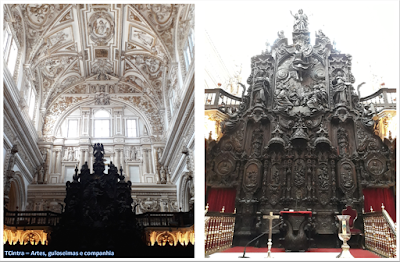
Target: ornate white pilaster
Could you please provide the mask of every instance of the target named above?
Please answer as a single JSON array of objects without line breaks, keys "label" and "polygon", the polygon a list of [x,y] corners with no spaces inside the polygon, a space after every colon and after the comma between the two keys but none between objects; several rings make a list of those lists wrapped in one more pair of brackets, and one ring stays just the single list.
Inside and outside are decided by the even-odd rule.
[{"label": "ornate white pilaster", "polygon": [[50,173],[55,173],[56,171],[56,152],[53,148],[52,152],[52,156],[50,166]]},{"label": "ornate white pilaster", "polygon": [[55,149],[56,155],[55,169],[55,173],[61,174],[62,157],[62,150],[60,149]]},{"label": "ornate white pilaster", "polygon": [[122,149],[119,150],[120,154],[120,164],[119,168],[122,166],[124,166],[124,156],[123,158],[124,150]]},{"label": "ornate white pilaster", "polygon": [[[84,158],[85,150],[83,149],[81,149],[80,152],[79,164],[81,167],[84,163]],[[78,168],[80,168],[79,166]]]},{"label": "ornate white pilaster", "polygon": [[89,136],[89,121],[90,109],[82,108],[82,135],[85,136]]},{"label": "ornate white pilaster", "polygon": [[123,120],[122,117],[123,113],[122,108],[114,108],[115,130],[115,135],[119,136],[123,135],[123,131],[122,124]]},{"label": "ornate white pilaster", "polygon": [[89,164],[89,150],[84,149],[86,150],[84,150],[85,156],[85,160],[83,161],[88,162],[88,166]]}]

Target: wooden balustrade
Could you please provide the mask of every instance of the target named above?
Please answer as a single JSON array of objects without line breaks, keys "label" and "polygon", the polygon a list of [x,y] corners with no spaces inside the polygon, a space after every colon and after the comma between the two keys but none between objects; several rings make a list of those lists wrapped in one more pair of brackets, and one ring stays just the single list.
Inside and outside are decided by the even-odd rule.
[{"label": "wooden balustrade", "polygon": [[234,230],[235,222],[235,213],[213,212],[207,212],[205,215],[205,255],[208,256],[216,252],[219,252],[231,247],[233,239]]},{"label": "wooden balustrade", "polygon": [[145,227],[188,227],[194,224],[194,212],[146,212],[148,213],[141,214],[136,216],[136,220],[138,225]]},{"label": "wooden balustrade", "polygon": [[396,258],[396,226],[382,205],[382,211],[376,212],[370,212],[363,215],[364,222],[365,242],[365,247],[370,250],[384,257],[391,258]]},{"label": "wooden balustrade", "polygon": [[13,226],[17,227],[26,226],[55,226],[60,222],[61,214],[49,211],[9,211],[5,209],[4,212],[4,224],[8,226]]},{"label": "wooden balustrade", "polygon": [[217,89],[205,89],[205,110],[217,109],[222,112],[225,113],[232,113],[239,108],[239,106],[243,98],[237,97],[219,88],[215,88]]},{"label": "wooden balustrade", "polygon": [[384,110],[396,110],[396,89],[394,88],[382,88],[380,89],[374,93],[366,97],[360,98],[360,102],[364,104],[365,105],[369,104],[373,104],[376,111],[373,113],[378,113]]}]

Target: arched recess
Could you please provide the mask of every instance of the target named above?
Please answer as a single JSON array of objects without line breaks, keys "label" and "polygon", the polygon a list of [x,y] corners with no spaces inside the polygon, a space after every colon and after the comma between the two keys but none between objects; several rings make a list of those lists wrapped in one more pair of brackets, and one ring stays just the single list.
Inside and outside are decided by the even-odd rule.
[{"label": "arched recess", "polygon": [[10,187],[9,197],[8,210],[13,211],[17,210],[21,211],[25,210],[26,204],[26,199],[25,184],[23,180],[22,176],[20,172],[15,172],[13,177],[11,181],[11,189]]},{"label": "arched recess", "polygon": [[[68,115],[69,115],[81,106],[85,104],[92,103],[93,103],[93,98],[89,98],[89,99],[84,100],[77,103],[66,110],[65,111],[62,115],[58,117],[58,119],[54,125],[51,135],[52,136],[56,136],[58,130]],[[152,126],[150,123],[149,119],[137,108],[126,102],[116,99],[110,99],[110,101],[113,101],[117,103],[114,105],[109,105],[106,107],[110,107],[117,106],[115,107],[121,106],[121,104],[126,106],[140,117],[144,123],[147,129],[149,137],[150,136],[152,136]]]},{"label": "arched recess", "polygon": [[179,207],[183,209],[180,211],[187,212],[192,208],[191,206],[193,203],[192,194],[194,194],[193,191],[193,177],[191,173],[192,172],[183,172],[179,188]]}]

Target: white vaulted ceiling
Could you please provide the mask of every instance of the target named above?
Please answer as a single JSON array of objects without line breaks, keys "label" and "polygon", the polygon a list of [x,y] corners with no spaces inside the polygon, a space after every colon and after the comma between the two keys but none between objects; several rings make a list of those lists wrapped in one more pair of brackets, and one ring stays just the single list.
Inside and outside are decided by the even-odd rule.
[{"label": "white vaulted ceiling", "polygon": [[[193,12],[193,5],[161,4],[154,5],[144,4],[131,5],[119,4],[27,4],[19,6],[17,13],[14,5],[8,5],[8,9],[13,15],[23,33],[22,37],[17,33],[21,45],[26,47],[24,63],[25,73],[29,76],[36,89],[39,100],[37,108],[43,112],[43,136],[54,134],[54,124],[58,116],[70,106],[86,99],[94,99],[91,90],[96,83],[110,84],[110,94],[114,93],[114,98],[136,105],[139,109],[143,108],[154,123],[153,133],[161,135],[164,131],[159,125],[163,123],[164,116],[159,111],[164,109],[164,89],[168,88],[168,72],[176,59],[175,36],[182,26],[180,20],[183,24],[187,22],[188,13]],[[136,97],[122,95],[135,93]],[[186,14],[184,19],[180,18],[181,14]]]}]

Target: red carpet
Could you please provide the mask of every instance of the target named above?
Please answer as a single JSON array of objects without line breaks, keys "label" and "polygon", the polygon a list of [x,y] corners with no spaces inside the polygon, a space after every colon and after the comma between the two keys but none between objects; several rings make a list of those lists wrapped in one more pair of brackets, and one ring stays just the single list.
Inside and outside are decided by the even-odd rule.
[{"label": "red carpet", "polygon": [[[380,258],[379,256],[367,250],[359,249],[350,249],[350,253],[355,257],[353,258]],[[325,252],[340,253],[341,249],[339,248],[312,248],[307,251],[308,252]],[[246,249],[246,253],[259,252],[263,252],[267,254],[268,250],[267,248],[263,248],[247,247]],[[243,253],[244,247],[236,246],[221,252],[228,252]],[[272,247],[271,252],[285,252],[283,248],[273,248]]]}]

